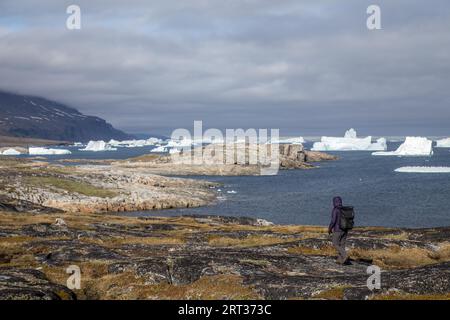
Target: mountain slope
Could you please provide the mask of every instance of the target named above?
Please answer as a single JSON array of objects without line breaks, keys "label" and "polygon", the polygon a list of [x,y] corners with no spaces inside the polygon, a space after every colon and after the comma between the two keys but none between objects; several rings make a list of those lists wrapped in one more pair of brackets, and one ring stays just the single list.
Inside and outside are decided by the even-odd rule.
[{"label": "mountain slope", "polygon": [[57,102],[38,97],[22,95],[5,92],[0,91],[0,134],[17,137],[48,139],[52,140],[73,141],[103,140],[114,139],[122,140],[133,138],[129,135],[119,130],[118,130],[101,118],[85,115],[74,109]]}]

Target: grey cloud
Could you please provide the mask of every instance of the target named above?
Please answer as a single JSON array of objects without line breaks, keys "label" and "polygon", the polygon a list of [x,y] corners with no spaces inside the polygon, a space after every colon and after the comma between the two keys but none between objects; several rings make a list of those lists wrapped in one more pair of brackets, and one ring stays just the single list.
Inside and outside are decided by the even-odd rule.
[{"label": "grey cloud", "polygon": [[450,6],[446,0],[433,1],[432,5],[422,1],[378,1],[382,8],[383,31],[368,31],[365,26],[366,10],[371,1],[296,1],[250,0],[210,1],[197,0],[181,1],[76,1],[83,10],[82,31],[65,31],[65,7],[69,4],[59,1],[41,0],[38,6],[30,7],[28,1],[3,0],[0,4],[0,88],[39,95],[63,101],[87,113],[102,116],[121,128],[134,132],[156,132],[169,133],[172,128],[192,126],[192,120],[204,120],[209,127],[280,127],[285,134],[304,134],[339,133],[348,126],[355,126],[374,134],[414,134],[414,130],[429,134],[445,134],[449,130],[443,122],[450,119],[448,86],[450,82]]}]

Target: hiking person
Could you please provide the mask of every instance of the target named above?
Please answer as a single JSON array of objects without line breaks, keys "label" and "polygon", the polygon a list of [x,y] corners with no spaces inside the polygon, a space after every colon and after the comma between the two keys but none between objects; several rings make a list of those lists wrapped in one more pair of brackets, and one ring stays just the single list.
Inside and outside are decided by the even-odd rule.
[{"label": "hiking person", "polygon": [[347,265],[351,264],[348,258],[345,247],[348,234],[348,231],[353,228],[353,224],[354,214],[353,207],[344,207],[342,201],[342,197],[333,197],[333,207],[331,221],[329,226],[328,231],[331,236],[332,233],[332,242],[338,253],[337,263]]}]

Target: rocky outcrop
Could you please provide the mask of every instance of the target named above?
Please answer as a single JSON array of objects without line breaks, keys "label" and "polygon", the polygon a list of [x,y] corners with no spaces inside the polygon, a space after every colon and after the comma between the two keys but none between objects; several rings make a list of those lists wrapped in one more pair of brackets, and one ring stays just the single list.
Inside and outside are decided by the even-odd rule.
[{"label": "rocky outcrop", "polygon": [[325,161],[329,161],[336,160],[339,158],[337,156],[329,154],[322,152],[305,150],[304,152],[305,154],[305,161],[309,163]]},{"label": "rocky outcrop", "polygon": [[135,171],[131,169],[97,165],[73,167],[69,170],[44,163],[25,163],[19,163],[17,168],[10,166],[0,167],[0,181],[3,185],[0,189],[0,207],[7,211],[50,212],[60,211],[88,213],[101,212],[116,212],[198,207],[209,204],[215,201],[217,195],[214,188],[217,184],[198,180],[163,177],[148,173]]},{"label": "rocky outcrop", "polygon": [[48,280],[44,273],[40,271],[31,269],[21,269],[9,267],[0,267],[0,300],[76,300],[76,294],[64,286],[53,283]]},{"label": "rocky outcrop", "polygon": [[[133,168],[157,174],[172,175],[221,175],[225,176],[238,175],[260,175],[262,171],[261,169],[269,166],[278,165],[280,169],[307,169],[314,168],[313,162],[336,160],[336,156],[331,155],[320,152],[313,152],[305,150],[301,144],[295,144],[265,145],[237,143],[233,145],[213,144],[203,147],[194,149],[189,152],[181,152],[178,154],[158,156],[159,155],[143,156],[125,161],[118,161],[113,163],[112,166],[121,167]],[[271,148],[280,148],[278,153],[273,152]]]},{"label": "rocky outcrop", "polygon": [[[204,296],[210,290],[220,290],[217,286],[202,288],[201,284],[204,279],[215,279],[219,277],[239,277],[241,285],[258,297],[266,299],[372,299],[384,295],[398,295],[414,297],[422,295],[444,297],[450,293],[450,257],[447,252],[449,244],[449,228],[415,230],[403,229],[357,228],[351,233],[349,249],[353,262],[349,267],[335,264],[335,254],[325,228],[302,226],[280,226],[272,225],[250,218],[206,216],[193,216],[165,218],[130,218],[102,215],[46,215],[40,219],[53,223],[36,221],[36,215],[29,223],[10,214],[6,217],[0,214],[1,221],[10,221],[0,226],[0,242],[14,243],[15,238],[28,239],[8,254],[0,257],[0,264],[13,262],[20,266],[20,257],[25,252],[33,257],[33,268],[43,268],[51,274],[61,272],[68,264],[80,265],[87,286],[76,292],[79,298],[138,299],[170,298],[167,294],[190,288],[189,294],[186,298],[195,296],[195,290],[200,290]],[[57,298],[61,289],[43,278],[40,273],[18,269],[0,269],[0,297],[14,299],[34,297],[39,298]],[[367,288],[367,266],[381,263],[381,289],[372,291]],[[22,291],[14,291],[17,287],[28,288],[30,283],[38,283],[39,292],[46,292],[40,296]],[[367,253],[371,259],[360,257],[359,252]],[[400,260],[404,251],[408,254],[404,261]],[[11,280],[12,273],[17,272],[17,279]],[[65,224],[56,223],[57,218],[64,220]],[[433,234],[433,238],[426,238],[427,234]],[[68,298],[73,296],[65,289]]]}]

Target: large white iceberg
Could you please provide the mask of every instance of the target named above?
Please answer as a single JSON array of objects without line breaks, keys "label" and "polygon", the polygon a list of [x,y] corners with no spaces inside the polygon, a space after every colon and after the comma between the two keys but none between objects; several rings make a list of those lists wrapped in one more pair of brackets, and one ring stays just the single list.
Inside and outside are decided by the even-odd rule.
[{"label": "large white iceberg", "polygon": [[435,167],[415,166],[404,166],[406,167],[401,167],[395,170],[395,172],[406,173],[450,173],[450,167]]},{"label": "large white iceberg", "polygon": [[84,149],[80,149],[80,151],[90,151],[94,152],[111,151],[116,151],[117,149],[112,147],[104,141],[100,140],[101,141],[90,141]]},{"label": "large white iceberg", "polygon": [[450,138],[447,138],[439,140],[435,141],[437,142],[436,147],[441,148],[450,148]]},{"label": "large white iceberg", "polygon": [[387,145],[385,138],[380,138],[374,143],[372,143],[372,137],[370,136],[363,138],[358,138],[355,129],[350,129],[345,133],[344,137],[322,137],[320,142],[315,142],[311,150],[316,151],[370,151],[387,150]]},{"label": "large white iceberg", "polygon": [[29,155],[66,155],[71,154],[71,151],[64,149],[55,149],[39,147],[30,147],[29,150]]},{"label": "large white iceberg", "polygon": [[7,149],[2,152],[0,152],[1,155],[8,156],[12,156],[21,155],[21,152],[17,151],[16,149],[10,148],[11,149]]},{"label": "large white iceberg", "polygon": [[399,147],[396,151],[380,152],[375,152],[371,155],[380,156],[430,156],[433,154],[432,141],[426,138],[422,137],[406,137],[406,138],[403,144],[399,146]]}]

